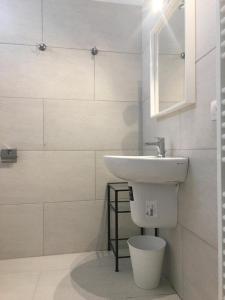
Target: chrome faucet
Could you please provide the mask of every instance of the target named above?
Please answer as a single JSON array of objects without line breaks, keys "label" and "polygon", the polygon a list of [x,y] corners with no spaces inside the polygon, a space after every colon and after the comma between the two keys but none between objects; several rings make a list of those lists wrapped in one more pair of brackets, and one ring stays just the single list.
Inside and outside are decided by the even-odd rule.
[{"label": "chrome faucet", "polygon": [[165,138],[160,137],[156,137],[157,141],[156,139],[156,142],[146,142],[145,145],[151,146],[155,146],[157,149],[158,153],[158,157],[165,157],[166,152],[165,149]]}]

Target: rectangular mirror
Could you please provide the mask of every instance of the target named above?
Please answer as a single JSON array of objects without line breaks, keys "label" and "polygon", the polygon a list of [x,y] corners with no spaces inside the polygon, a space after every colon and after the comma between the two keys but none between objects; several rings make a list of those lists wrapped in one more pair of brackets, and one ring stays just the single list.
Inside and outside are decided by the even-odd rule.
[{"label": "rectangular mirror", "polygon": [[195,0],[189,0],[185,2],[184,0],[171,0],[169,3],[161,13],[159,18],[151,33],[151,58],[150,71],[151,80],[150,84],[151,92],[151,117],[164,116],[184,108],[195,103],[195,27],[193,15],[195,16]]}]

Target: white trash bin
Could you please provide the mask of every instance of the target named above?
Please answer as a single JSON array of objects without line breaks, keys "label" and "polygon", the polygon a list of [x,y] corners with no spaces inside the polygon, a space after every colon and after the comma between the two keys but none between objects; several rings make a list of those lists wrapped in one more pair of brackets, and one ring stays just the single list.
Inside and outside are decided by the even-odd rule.
[{"label": "white trash bin", "polygon": [[135,236],[129,239],[128,242],[131,259],[132,266],[133,270],[134,280],[137,286],[144,289],[152,289],[156,288],[159,284],[162,270],[163,260],[166,246],[166,242],[161,238],[152,236],[145,235],[143,236]]}]

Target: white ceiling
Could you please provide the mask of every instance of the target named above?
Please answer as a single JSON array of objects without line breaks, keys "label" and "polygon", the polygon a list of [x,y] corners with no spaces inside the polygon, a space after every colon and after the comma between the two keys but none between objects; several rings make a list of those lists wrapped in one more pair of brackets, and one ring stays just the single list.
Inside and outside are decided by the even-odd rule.
[{"label": "white ceiling", "polygon": [[138,5],[142,6],[144,1],[145,0],[96,0],[94,1],[104,2],[108,2],[122,4]]}]

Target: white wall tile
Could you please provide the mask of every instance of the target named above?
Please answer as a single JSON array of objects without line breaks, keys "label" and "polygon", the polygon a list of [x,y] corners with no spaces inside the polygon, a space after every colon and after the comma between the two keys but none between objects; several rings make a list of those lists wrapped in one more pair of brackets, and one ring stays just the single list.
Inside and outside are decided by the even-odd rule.
[{"label": "white wall tile", "polygon": [[[150,102],[145,100],[142,104],[143,122],[143,141],[144,143],[152,141],[156,140],[155,139],[155,137],[164,137],[165,139],[166,150],[177,149],[180,147],[180,142],[179,133],[180,135],[179,126],[179,115],[175,114],[175,115],[157,119],[157,118],[152,119],[150,116]],[[152,147],[146,146],[145,145],[145,149],[153,149]]]},{"label": "white wall tile", "polygon": [[183,263],[184,285],[184,296],[183,296],[185,300],[198,300],[202,299],[207,300],[218,299],[217,288],[218,283],[217,278],[217,251],[188,231],[187,232],[184,228],[182,232],[183,238]]},{"label": "white wall tile", "polygon": [[104,201],[83,201],[74,203],[70,202],[64,203],[50,203],[45,205],[45,230],[44,255],[75,252],[82,252],[99,249],[104,249],[106,242],[106,209]]},{"label": "white wall tile", "polygon": [[38,256],[42,255],[43,229],[43,209],[42,205],[36,204],[29,204],[25,205],[0,205],[0,246],[0,259],[13,258],[17,257]]},{"label": "white wall tile", "polygon": [[13,148],[26,149],[41,148],[43,145],[43,104],[41,100],[34,100],[10,99],[0,98],[0,147],[4,148],[5,147]]},{"label": "white wall tile", "polygon": [[140,51],[141,45],[140,36],[141,12],[141,8],[129,5],[122,5],[85,0],[67,0],[62,1],[58,0],[54,1],[50,0],[44,0],[44,39],[47,44],[63,47],[69,47],[90,49],[95,46],[105,50],[128,51],[135,52]]},{"label": "white wall tile", "polygon": [[0,96],[16,97],[41,98],[84,99],[93,99],[94,85],[94,63],[90,53],[86,51],[68,49],[50,48],[43,52],[39,51],[36,47],[8,45],[0,45]]},{"label": "white wall tile", "polygon": [[91,1],[85,0],[66,0],[62,1],[58,0],[53,1],[51,0],[43,0],[43,33],[44,41],[51,46],[68,47],[91,49],[95,44],[93,40],[93,30],[92,23],[90,18],[92,13],[92,5]]},{"label": "white wall tile", "polygon": [[[180,189],[179,200],[179,225],[185,233],[185,241],[182,241],[182,233],[178,234],[170,230],[161,230],[163,236],[167,239],[169,244],[168,270],[169,279],[184,300],[208,300],[217,299],[217,256],[215,248],[217,247],[216,178],[216,122],[210,122],[210,102],[216,98],[215,68],[216,64],[215,50],[216,40],[216,7],[215,0],[196,0],[196,20],[197,24],[196,31],[196,53],[196,76],[197,101],[195,107],[175,114],[163,119],[150,119],[149,100],[150,96],[149,83],[149,33],[152,25],[155,21],[155,17],[149,17],[148,7],[144,9],[143,50],[143,108],[143,142],[149,141],[155,136],[166,136],[166,148],[171,150],[169,155],[190,156],[190,170],[187,179]],[[196,236],[186,232],[185,227],[194,232]],[[193,150],[174,151],[175,149],[197,149]],[[144,147],[145,153],[149,153],[149,147]],[[182,277],[182,264],[183,266],[184,281]],[[179,252],[184,252],[183,257]],[[212,249],[209,244],[213,245]]]},{"label": "white wall tile", "polygon": [[41,7],[41,0],[11,0],[9,1],[5,0],[0,1],[0,18],[1,22],[0,31],[0,42],[3,43],[35,44],[40,43],[42,39],[42,30]]},{"label": "white wall tile", "polygon": [[196,0],[196,44],[197,42],[196,49],[196,58],[198,59],[204,55],[212,49],[216,47],[216,0]]},{"label": "white wall tile", "polygon": [[26,203],[30,203],[39,202],[44,200],[44,190],[42,185],[44,181],[43,176],[45,175],[42,170],[44,161],[42,162],[44,155],[42,152],[29,151],[23,152],[19,151],[17,163],[9,166],[5,164],[0,164],[0,185],[1,193],[0,204]]},{"label": "white wall tile", "polygon": [[116,102],[94,101],[51,101],[46,101],[45,108],[45,137],[46,147],[52,149],[87,149],[91,150],[106,149],[138,149],[138,105],[130,102]]},{"label": "white wall tile", "polygon": [[216,51],[214,51],[199,61],[196,66],[196,86],[197,90],[196,101],[196,106],[180,115],[180,137],[181,149],[193,149],[212,148],[216,148],[216,122],[211,122],[210,109],[210,102],[216,99]]},{"label": "white wall tile", "polygon": [[185,77],[184,79],[185,71],[185,62],[181,59],[180,54],[174,55],[170,55],[160,54],[159,57],[159,80],[158,78],[159,84],[159,101],[160,111],[162,105],[167,103],[170,107],[178,102],[184,102],[184,93]]},{"label": "white wall tile", "polygon": [[94,35],[95,39],[94,40],[96,45],[101,49],[113,51],[130,52],[141,52],[141,8],[140,6],[113,4],[115,3],[105,3],[94,1],[94,14],[92,14],[93,19],[92,23],[95,30]]},{"label": "white wall tile", "polygon": [[174,289],[176,290],[180,297],[183,297],[183,270],[182,243],[182,230],[180,225],[178,224],[177,228],[171,229],[160,229],[160,237],[164,238],[167,242],[166,253],[164,263],[165,261],[165,268],[166,276],[168,276]]},{"label": "white wall tile", "polygon": [[[142,67],[142,101],[150,101],[150,67]],[[144,48],[142,52],[142,65],[145,66],[150,66],[150,44]]]},{"label": "white wall tile", "polygon": [[216,150],[205,150],[203,154],[202,150],[194,151],[179,151],[174,154],[176,155],[189,157],[190,161],[189,172],[187,178],[180,188],[178,204],[179,204],[179,223],[195,233],[214,247],[217,247],[217,175]]},{"label": "white wall tile", "polygon": [[55,151],[33,151],[31,152],[27,151],[18,153],[18,162],[10,167],[3,165],[0,166],[0,186],[1,194],[0,203],[28,203],[48,201],[55,202],[62,201],[90,200],[95,198],[95,184],[94,157],[94,153],[86,151],[71,152]]},{"label": "white wall tile", "polygon": [[[104,155],[138,155],[138,151],[132,151],[126,150],[124,151],[97,151],[96,154],[96,198],[99,199],[105,199],[106,197],[106,189],[107,183],[112,182],[121,182],[122,180],[114,176],[107,168],[104,162]],[[127,193],[125,193],[125,194],[121,192],[122,197],[126,197],[127,199]]]},{"label": "white wall tile", "polygon": [[152,8],[150,4],[149,0],[144,0],[143,3],[144,1],[142,8],[142,49],[143,49],[150,44],[150,32],[156,23],[158,19],[160,16],[161,12],[156,13],[154,12],[153,14]]},{"label": "white wall tile", "polygon": [[[51,232],[52,226],[62,225],[62,229],[54,232],[52,242],[47,239],[46,251],[58,253],[102,248],[105,243],[105,228],[100,221],[104,207],[103,201],[94,201],[85,206],[80,203],[74,206],[72,201],[94,200],[96,196],[103,200],[102,182],[97,183],[99,190],[95,194],[95,154],[91,151],[59,151],[73,149],[84,150],[125,149],[137,149],[139,145],[138,136],[138,123],[139,105],[133,102],[139,101],[140,83],[140,57],[136,53],[141,51],[141,42],[139,34],[141,17],[141,7],[125,6],[86,0],[43,1],[43,38],[48,47],[45,52],[39,51],[35,45],[42,41],[41,0],[13,0],[9,2],[4,0],[0,4],[0,16],[3,25],[0,29],[0,138],[1,145],[20,148],[17,164],[10,165],[0,164],[0,214],[6,211],[4,218],[0,222],[5,223],[0,229],[0,240],[5,244],[0,253],[0,257],[11,257],[35,255],[42,255],[42,246],[43,216],[37,217],[42,213],[41,202],[65,202],[65,211],[60,215],[60,207],[49,204],[46,215],[47,233]],[[133,54],[100,53],[96,58],[96,71],[107,72],[106,80],[103,73],[96,72],[97,93],[102,101],[94,101],[94,78],[95,62],[89,51],[94,45],[107,51],[128,52]],[[122,232],[136,230],[130,219],[123,218],[121,228]],[[85,235],[76,235],[75,246],[71,242],[75,231]],[[102,56],[104,65],[99,65]],[[43,98],[48,99],[43,107]],[[93,235],[95,240],[88,245]],[[43,141],[47,144],[43,151]],[[69,220],[66,220],[68,208]],[[74,229],[74,211],[76,217]],[[57,99],[64,99],[64,101],[54,101]],[[60,233],[65,239],[61,240]],[[31,244],[35,237],[35,243]],[[59,222],[55,217],[55,212]],[[103,84],[107,85],[104,89]]]},{"label": "white wall tile", "polygon": [[95,176],[94,163],[94,153],[87,151],[70,152],[56,151],[48,151],[44,153],[44,157],[42,160],[45,176],[46,185],[44,183],[45,195],[45,199],[48,201],[63,201],[86,200],[94,200],[95,183],[94,176]]},{"label": "white wall tile", "polygon": [[141,59],[139,55],[135,54],[109,53],[105,53],[101,52],[96,56],[95,75],[95,100],[109,100],[132,101],[138,101],[141,97]]}]

